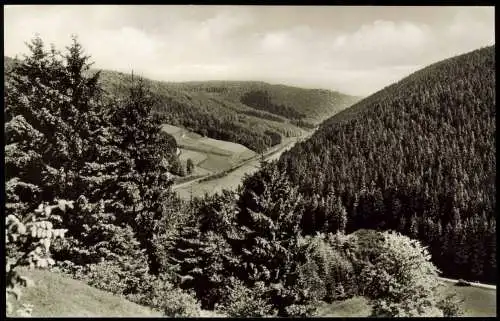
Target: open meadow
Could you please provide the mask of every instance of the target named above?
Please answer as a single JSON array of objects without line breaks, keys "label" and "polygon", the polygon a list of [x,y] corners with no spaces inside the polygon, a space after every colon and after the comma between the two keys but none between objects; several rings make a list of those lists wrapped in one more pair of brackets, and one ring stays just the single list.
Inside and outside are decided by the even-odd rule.
[{"label": "open meadow", "polygon": [[[89,286],[82,282],[57,273],[42,270],[24,271],[24,274],[30,277],[34,282],[36,286],[27,288],[22,294],[25,299],[35,305],[33,312],[33,317],[63,317],[67,316],[92,317],[161,317],[162,313],[134,303],[113,294]],[[496,317],[496,290],[474,287],[465,287],[457,286],[451,282],[445,282],[445,291],[457,293],[459,297],[463,299],[464,317]],[[346,300],[330,303],[321,303],[318,310],[317,317],[368,317],[371,312],[368,300],[362,297],[354,297]],[[221,316],[212,311],[202,310],[202,317],[214,317]]]},{"label": "open meadow", "polygon": [[204,137],[198,134],[177,126],[165,124],[161,129],[174,137],[181,151],[179,158],[184,165],[188,159],[192,160],[195,166],[192,176],[201,176],[211,174],[230,169],[236,165],[257,155],[255,152],[240,144]]},{"label": "open meadow", "polygon": [[[471,286],[469,287],[457,286],[451,282],[445,282],[445,287],[442,289],[447,293],[456,293],[459,298],[463,300],[462,307],[464,311],[464,317],[496,317],[496,290]],[[318,313],[318,317],[367,317],[371,314],[371,309],[367,300],[362,297],[354,297],[346,300],[334,302],[330,304],[322,303],[319,308]]]}]

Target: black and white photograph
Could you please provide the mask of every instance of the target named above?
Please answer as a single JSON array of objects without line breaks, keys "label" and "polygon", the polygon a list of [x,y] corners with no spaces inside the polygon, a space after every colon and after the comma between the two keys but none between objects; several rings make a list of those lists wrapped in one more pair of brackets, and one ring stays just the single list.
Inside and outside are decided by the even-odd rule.
[{"label": "black and white photograph", "polygon": [[4,192],[6,288],[5,317],[127,317],[150,318],[191,317],[220,318],[343,317],[496,317],[496,133],[495,6],[296,5],[281,5],[4,4]]}]

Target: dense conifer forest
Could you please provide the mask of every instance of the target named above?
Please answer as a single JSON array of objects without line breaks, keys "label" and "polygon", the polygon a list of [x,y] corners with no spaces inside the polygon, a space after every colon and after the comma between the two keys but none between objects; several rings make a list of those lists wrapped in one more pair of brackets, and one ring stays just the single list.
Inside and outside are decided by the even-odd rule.
[{"label": "dense conifer forest", "polygon": [[496,283],[496,191],[495,187],[496,169],[495,142],[495,46],[478,50],[433,64],[382,90],[327,120],[311,138],[283,155],[278,166],[307,198],[306,231],[313,234],[317,231],[334,232],[338,229],[336,215],[329,203],[331,198],[338,198],[347,212],[347,231],[365,228],[397,231],[420,240],[430,248],[434,260],[445,276]]}]

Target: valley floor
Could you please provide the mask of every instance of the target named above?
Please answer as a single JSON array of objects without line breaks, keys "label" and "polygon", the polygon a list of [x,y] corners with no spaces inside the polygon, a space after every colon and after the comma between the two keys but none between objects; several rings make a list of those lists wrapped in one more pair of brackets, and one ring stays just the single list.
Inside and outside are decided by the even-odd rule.
[{"label": "valley floor", "polygon": [[[258,155],[240,163],[236,169],[229,172],[225,175],[221,177],[218,177],[217,173],[215,174],[204,176],[172,186],[181,198],[188,199],[191,197],[200,197],[206,194],[211,195],[220,192],[224,189],[231,190],[235,190],[241,183],[245,175],[254,173],[260,168],[260,155]],[[312,135],[315,131],[307,132],[304,131],[304,135],[299,137],[283,138],[283,142],[279,145],[272,148],[265,153],[264,158],[267,161],[278,160],[281,154],[290,149],[298,142],[302,141]]]}]

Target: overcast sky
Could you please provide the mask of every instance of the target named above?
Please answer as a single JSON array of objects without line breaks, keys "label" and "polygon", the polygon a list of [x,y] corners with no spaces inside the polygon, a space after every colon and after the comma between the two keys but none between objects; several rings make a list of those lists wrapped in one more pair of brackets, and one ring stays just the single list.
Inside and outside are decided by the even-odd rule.
[{"label": "overcast sky", "polygon": [[470,51],[494,43],[494,7],[418,7],[258,6],[165,6],[43,5],[4,6],[4,53],[10,57],[27,52],[24,42],[38,33],[47,44],[53,43],[59,48],[69,44],[71,34],[77,34],[87,53],[92,56],[96,67],[138,73],[153,79],[172,81],[203,80],[257,80],[301,86],[330,89],[356,95],[368,95],[426,65],[454,55]]}]

